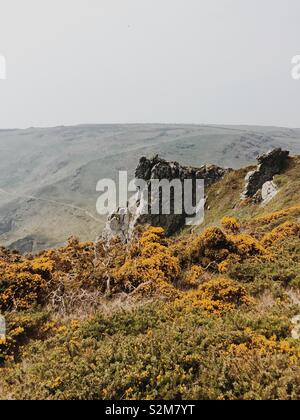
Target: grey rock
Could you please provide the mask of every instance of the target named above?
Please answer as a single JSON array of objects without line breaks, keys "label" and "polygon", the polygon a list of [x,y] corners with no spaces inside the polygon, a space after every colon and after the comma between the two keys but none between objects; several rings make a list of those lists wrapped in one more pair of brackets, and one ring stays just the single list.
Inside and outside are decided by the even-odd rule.
[{"label": "grey rock", "polygon": [[289,155],[289,151],[284,151],[280,148],[277,148],[267,153],[262,155],[257,158],[259,165],[258,163],[257,169],[248,173],[245,179],[246,182],[245,189],[242,195],[242,198],[251,198],[255,196],[262,188],[264,184],[268,182],[273,180],[274,175],[281,173],[285,166]]},{"label": "grey rock", "polygon": [[129,238],[130,225],[131,221],[131,214],[127,208],[119,208],[116,212],[109,215],[102,235],[104,239],[109,241],[115,237],[119,237],[123,242],[127,242]]},{"label": "grey rock", "polygon": [[[126,241],[130,240],[137,226],[147,224],[164,228],[167,235],[171,235],[179,231],[186,223],[187,215],[183,207],[179,215],[175,211],[174,197],[171,196],[169,204],[171,209],[170,214],[164,214],[161,211],[154,214],[153,209],[162,200],[160,195],[150,197],[149,193],[152,180],[169,180],[167,181],[180,180],[182,187],[182,193],[184,196],[184,180],[188,179],[192,180],[203,179],[206,187],[220,180],[230,169],[225,169],[215,165],[203,165],[198,168],[189,166],[182,166],[177,162],[168,162],[157,155],[149,159],[145,157],[141,158],[135,172],[136,179],[146,181],[146,186],[143,190],[139,190],[133,198],[126,209],[121,208],[109,216],[102,236],[107,239],[117,236]],[[147,194],[149,201],[142,200]],[[146,205],[149,206],[147,213],[144,211]]]}]

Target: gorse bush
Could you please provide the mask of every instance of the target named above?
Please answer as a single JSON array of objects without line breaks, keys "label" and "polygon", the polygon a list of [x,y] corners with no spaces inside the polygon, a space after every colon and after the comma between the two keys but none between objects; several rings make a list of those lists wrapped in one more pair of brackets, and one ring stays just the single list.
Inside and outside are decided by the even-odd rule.
[{"label": "gorse bush", "polygon": [[275,228],[269,233],[265,235],[262,239],[262,242],[264,246],[269,246],[276,245],[281,242],[287,239],[287,238],[294,237],[298,239],[300,239],[300,223],[291,221],[288,221],[284,223]]},{"label": "gorse bush", "polygon": [[[193,239],[184,249],[184,255],[181,259],[183,265],[197,264],[206,269],[212,269],[222,273],[226,273],[229,266],[234,263],[250,258],[257,257],[268,260],[272,258],[272,254],[260,241],[248,234],[244,233],[238,233],[240,229],[230,229],[230,233],[226,233],[217,227],[210,227],[202,234]],[[235,230],[235,234],[231,233]]]},{"label": "gorse bush", "polygon": [[245,234],[240,234],[242,235],[238,235],[230,237],[234,246],[234,252],[242,258],[246,258],[256,256],[263,256],[267,257],[268,255],[267,251],[259,241],[249,235]]},{"label": "gorse bush", "polygon": [[41,302],[45,294],[45,290],[47,289],[47,282],[43,274],[44,267],[41,267],[37,264],[29,262],[10,263],[0,262],[0,311],[15,310],[24,310],[29,309],[36,304]]},{"label": "gorse bush", "polygon": [[180,272],[179,260],[169,250],[164,238],[164,231],[160,228],[151,227],[143,233],[139,241],[138,253],[133,258],[130,254],[123,266],[113,271],[112,274],[115,284],[120,286],[124,291],[131,292],[135,291],[139,286],[139,292],[149,297],[157,292],[162,295],[176,295],[176,292],[172,285],[175,283],[179,276]]},{"label": "gorse bush", "polygon": [[0,367],[5,362],[14,361],[18,361],[24,345],[28,343],[33,338],[37,339],[37,338],[41,339],[46,337],[50,324],[48,321],[49,317],[47,313],[39,312],[34,313],[28,312],[21,312],[17,313],[13,312],[6,315],[7,331],[8,329],[6,338],[0,341]]},{"label": "gorse bush", "polygon": [[285,217],[298,216],[300,215],[300,205],[298,205],[286,209],[280,210],[276,212],[266,214],[253,219],[252,223],[259,223],[261,224],[266,223],[268,224],[274,221],[279,220]]},{"label": "gorse bush", "polygon": [[183,279],[183,285],[184,285],[188,288],[194,288],[199,286],[207,277],[207,275],[205,271],[202,267],[197,265],[193,265],[189,270],[187,270],[185,275]]},{"label": "gorse bush", "polygon": [[6,253],[4,258],[0,258],[0,311],[13,310],[24,310],[29,309],[39,304],[45,304],[47,295],[52,291],[60,288],[64,291],[70,286],[71,288],[86,287],[90,287],[94,279],[91,275],[93,271],[94,245],[89,243],[80,243],[77,239],[71,238],[66,247],[56,250],[52,250],[44,252],[40,255],[28,258],[12,253]]},{"label": "gorse bush", "polygon": [[206,311],[216,315],[228,312],[242,305],[250,305],[254,303],[250,296],[245,289],[245,288],[232,280],[224,277],[218,277],[204,283],[197,289],[186,293],[174,302],[173,307],[177,310],[180,308],[182,312],[191,312],[196,308],[201,308]]},{"label": "gorse bush", "polygon": [[221,221],[221,224],[223,228],[227,231],[235,234],[239,232],[241,227],[237,219],[237,218],[234,217],[224,216]]},{"label": "gorse bush", "polygon": [[[4,390],[18,398],[51,399],[188,399],[260,399],[297,398],[299,390],[299,344],[289,339],[289,330],[282,327],[283,321],[288,325],[285,307],[278,305],[277,309],[261,311],[252,306],[242,306],[221,314],[209,314],[200,306],[196,306],[188,315],[173,303],[167,304],[156,302],[108,315],[97,315],[78,326],[70,326],[44,341],[32,341],[27,348],[26,364],[19,365],[14,369],[5,371]],[[270,330],[274,335],[265,337],[263,330]]]}]

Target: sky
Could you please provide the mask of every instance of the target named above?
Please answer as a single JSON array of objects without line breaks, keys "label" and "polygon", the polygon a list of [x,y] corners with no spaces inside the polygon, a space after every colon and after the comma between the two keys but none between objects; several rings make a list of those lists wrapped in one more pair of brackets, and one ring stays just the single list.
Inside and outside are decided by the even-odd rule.
[{"label": "sky", "polygon": [[0,128],[18,128],[97,123],[186,123],[209,124],[244,124],[300,127],[300,81],[291,77],[293,55],[300,55],[300,0],[25,0],[0,0],[0,57],[6,57],[6,80],[0,80]]}]

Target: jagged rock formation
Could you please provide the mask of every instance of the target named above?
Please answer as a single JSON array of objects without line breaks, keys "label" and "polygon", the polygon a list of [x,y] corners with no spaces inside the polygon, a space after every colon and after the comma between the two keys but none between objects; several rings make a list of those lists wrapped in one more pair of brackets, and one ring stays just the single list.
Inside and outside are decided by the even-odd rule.
[{"label": "jagged rock formation", "polygon": [[206,184],[207,185],[211,185],[222,177],[228,170],[227,170],[215,165],[202,165],[201,167],[197,168],[189,166],[182,166],[177,162],[168,162],[157,155],[151,159],[147,159],[146,157],[142,157],[135,172],[135,178],[147,181],[151,179],[160,179],[158,180],[167,179],[169,180],[178,179],[182,180],[187,179],[204,179]]},{"label": "jagged rock formation", "polygon": [[[174,203],[170,201],[171,214],[154,214],[150,211],[162,197],[158,196],[155,198],[151,197],[147,204],[149,207],[146,215],[144,211],[145,208],[141,202],[142,191],[139,191],[126,209],[122,208],[117,210],[117,212],[109,216],[104,231],[104,237],[108,239],[112,237],[119,236],[125,241],[130,239],[137,225],[146,224],[163,227],[168,235],[173,234],[181,229],[185,225],[187,216],[183,207],[181,214],[175,214],[174,207]],[[182,184],[182,193],[184,196],[184,180],[188,179],[192,180],[203,179],[206,187],[218,181],[230,169],[224,169],[215,165],[204,165],[198,168],[187,166],[182,166],[177,162],[168,162],[157,155],[150,159],[143,157],[140,160],[135,172],[136,179],[146,181],[146,186],[147,194],[150,189],[151,180],[169,180],[167,181],[179,180]]]},{"label": "jagged rock formation", "polygon": [[[246,182],[245,189],[242,195],[242,199],[249,198],[254,198],[255,201],[260,202],[266,200],[270,200],[270,196],[275,195],[275,191],[276,187],[274,183],[268,184],[273,181],[274,175],[279,174],[284,168],[286,163],[289,156],[289,151],[284,151],[280,148],[277,148],[269,152],[258,157],[257,159],[259,163],[256,170],[252,171],[248,173],[245,179]],[[262,196],[264,193],[265,199]]]}]

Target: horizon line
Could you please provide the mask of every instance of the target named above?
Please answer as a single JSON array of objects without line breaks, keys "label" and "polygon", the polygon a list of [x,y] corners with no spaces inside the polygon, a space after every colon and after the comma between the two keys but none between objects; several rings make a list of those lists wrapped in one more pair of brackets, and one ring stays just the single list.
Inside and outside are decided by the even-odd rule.
[{"label": "horizon line", "polygon": [[45,129],[66,128],[106,126],[171,126],[186,126],[219,127],[254,127],[283,129],[300,130],[300,127],[287,126],[283,125],[261,124],[239,123],[185,123],[177,122],[179,123],[169,122],[117,122],[112,123],[87,123],[65,124],[39,126],[40,125],[33,126],[29,126],[21,128],[20,127],[6,128],[0,128],[0,131],[16,131],[40,129],[41,130]]}]

